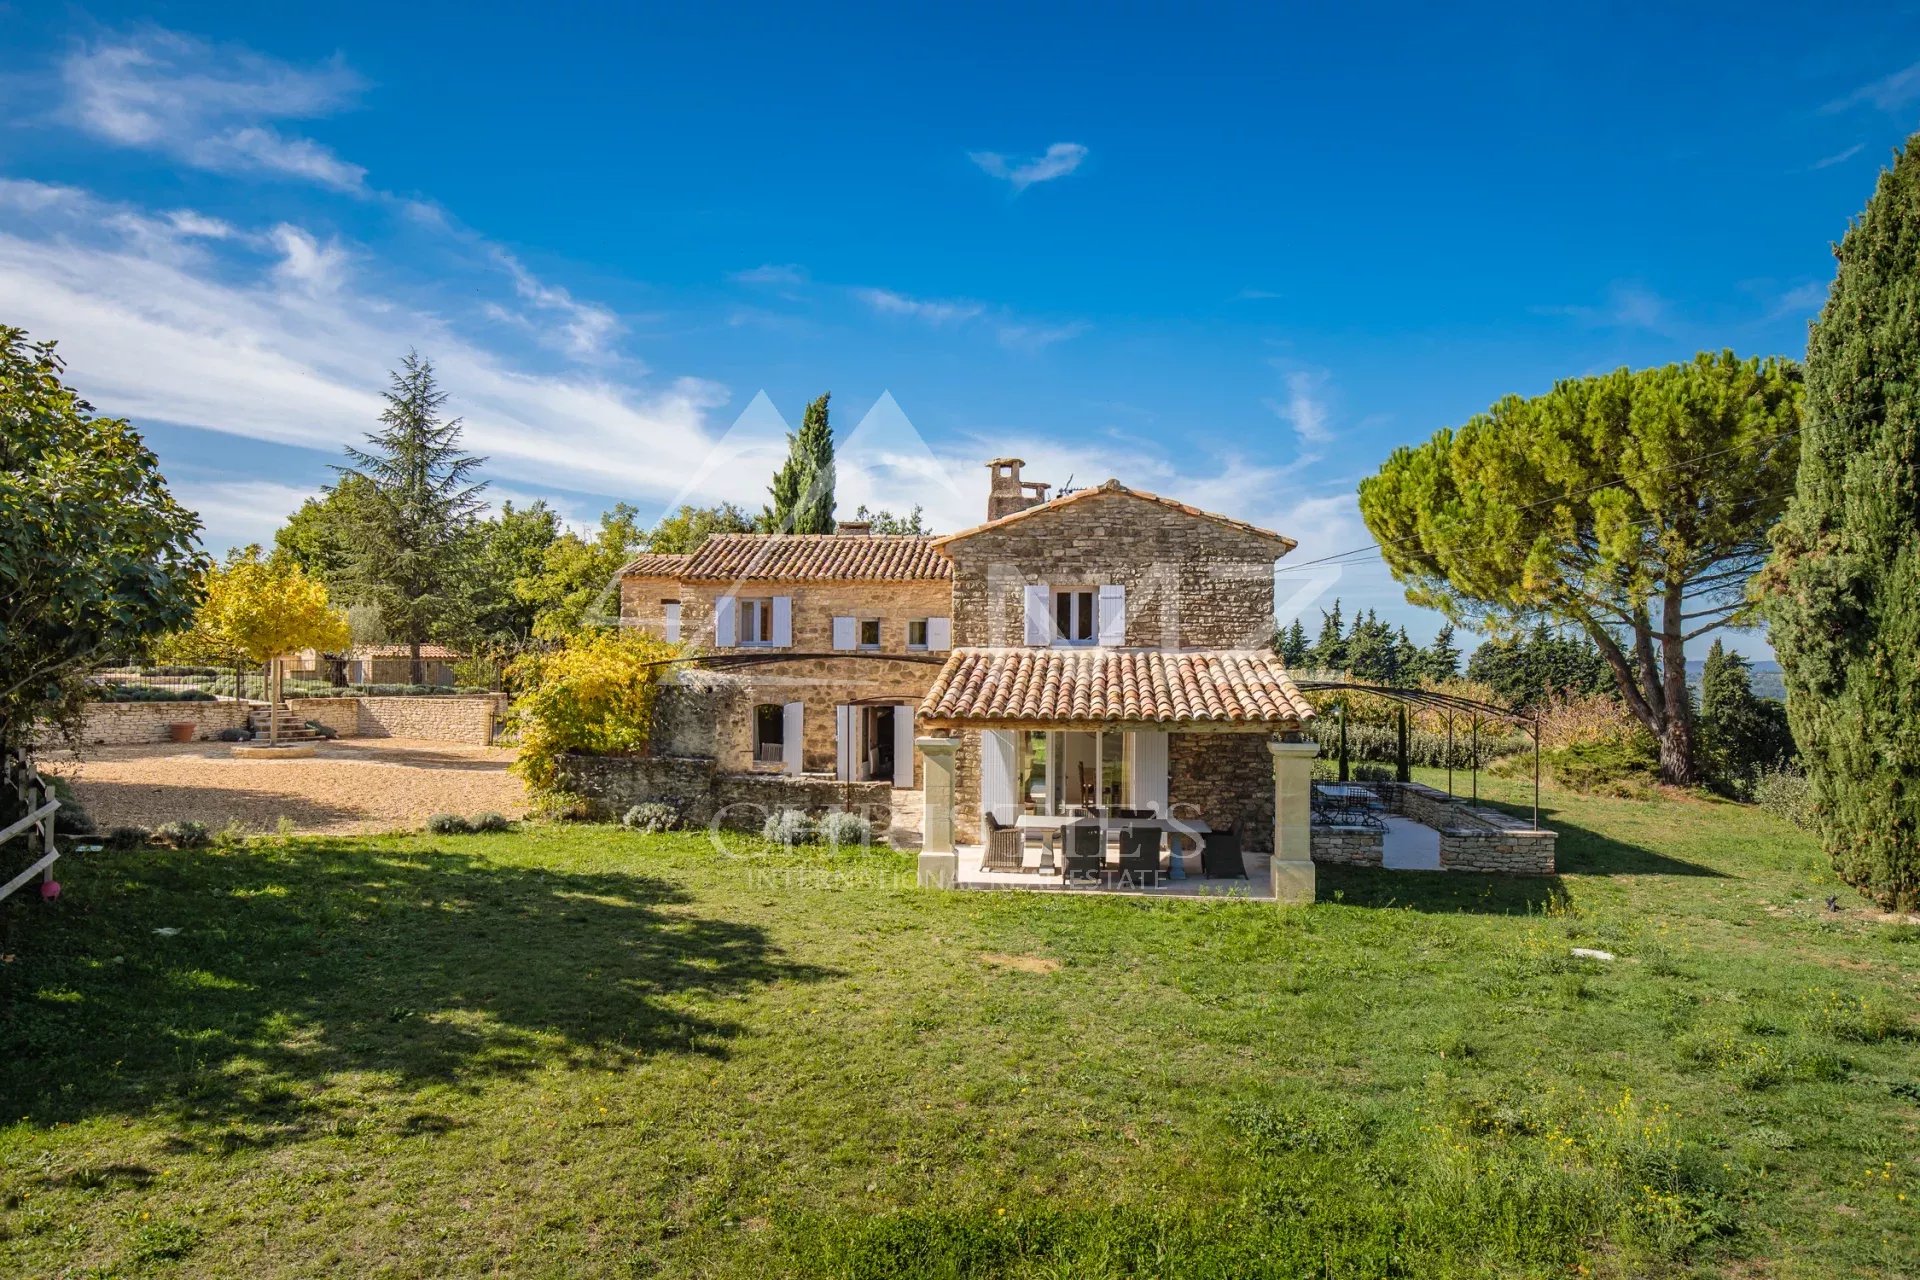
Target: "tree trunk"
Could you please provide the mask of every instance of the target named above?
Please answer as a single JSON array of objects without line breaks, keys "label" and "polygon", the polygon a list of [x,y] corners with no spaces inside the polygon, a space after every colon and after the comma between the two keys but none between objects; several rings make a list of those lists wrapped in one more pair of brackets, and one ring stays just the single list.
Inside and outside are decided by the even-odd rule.
[{"label": "tree trunk", "polygon": [[1695,759],[1691,696],[1686,680],[1686,665],[1681,617],[1683,602],[1681,586],[1670,577],[1664,600],[1661,636],[1661,656],[1664,680],[1664,721],[1659,734],[1660,769],[1663,780],[1673,785],[1692,786],[1698,781]]},{"label": "tree trunk", "polygon": [[268,677],[270,687],[268,691],[269,709],[269,746],[277,746],[278,709],[280,705],[281,683],[281,673],[280,662],[278,658],[269,660]]}]

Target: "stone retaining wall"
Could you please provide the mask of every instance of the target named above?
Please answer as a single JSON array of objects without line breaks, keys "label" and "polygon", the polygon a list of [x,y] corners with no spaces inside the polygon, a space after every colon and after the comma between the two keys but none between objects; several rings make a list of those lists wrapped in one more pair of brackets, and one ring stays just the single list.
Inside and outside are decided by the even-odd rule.
[{"label": "stone retaining wall", "polygon": [[635,804],[654,802],[672,804],[688,826],[705,827],[718,817],[725,827],[757,831],[771,811],[792,807],[815,815],[832,810],[863,812],[883,830],[890,817],[890,786],[884,782],[848,783],[817,775],[723,773],[714,759],[666,756],[608,757],[572,755],[559,762],[563,789],[587,800],[595,816],[615,819]]},{"label": "stone retaining wall", "polygon": [[247,704],[230,701],[168,701],[164,702],[102,702],[90,704],[80,734],[80,741],[93,745],[127,745],[170,741],[168,725],[178,722],[193,723],[197,740],[211,739],[223,730],[243,727],[247,719]]},{"label": "stone retaining wall", "polygon": [[483,695],[290,698],[288,704],[298,718],[324,724],[342,737],[390,737],[444,741],[486,745],[493,742],[495,723],[504,712],[507,700],[504,694]]},{"label": "stone retaining wall", "polygon": [[1443,869],[1505,874],[1554,874],[1557,833],[1535,828],[1527,821],[1490,808],[1469,806],[1433,788],[1417,783],[1370,783],[1394,812],[1440,831],[1440,864]]},{"label": "stone retaining wall", "polygon": [[1311,827],[1311,858],[1313,862],[1377,867],[1383,864],[1384,831],[1370,828],[1317,824]]}]

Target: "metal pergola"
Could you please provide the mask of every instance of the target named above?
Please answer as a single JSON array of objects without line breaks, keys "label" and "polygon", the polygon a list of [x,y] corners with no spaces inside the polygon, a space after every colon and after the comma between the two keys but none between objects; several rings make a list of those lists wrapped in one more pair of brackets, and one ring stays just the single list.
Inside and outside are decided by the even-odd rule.
[{"label": "metal pergola", "polygon": [[[1400,704],[1397,775],[1403,781],[1410,777],[1407,744],[1406,706],[1411,705],[1445,713],[1447,730],[1447,795],[1453,799],[1453,754],[1455,715],[1469,716],[1471,740],[1471,800],[1478,803],[1479,730],[1482,719],[1492,719],[1519,725],[1527,732],[1533,743],[1533,764],[1532,825],[1539,829],[1541,762],[1541,738],[1539,713],[1429,689],[1380,685],[1350,681],[1301,679],[1294,682],[1301,692],[1351,692],[1381,697]],[[1340,733],[1339,766],[1341,781],[1349,779],[1349,763],[1346,751],[1344,699],[1338,705]]]}]

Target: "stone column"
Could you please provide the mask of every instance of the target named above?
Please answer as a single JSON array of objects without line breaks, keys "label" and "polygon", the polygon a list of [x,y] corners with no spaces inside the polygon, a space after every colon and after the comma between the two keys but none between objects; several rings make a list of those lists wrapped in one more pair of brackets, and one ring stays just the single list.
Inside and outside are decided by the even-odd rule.
[{"label": "stone column", "polygon": [[918,882],[924,887],[953,888],[957,875],[957,856],[954,843],[954,759],[958,740],[953,738],[923,737],[915,740],[923,759],[923,841],[918,863]]},{"label": "stone column", "polygon": [[1274,739],[1267,744],[1273,759],[1275,782],[1275,814],[1274,851],[1271,862],[1271,881],[1275,899],[1282,903],[1313,903],[1315,896],[1315,874],[1311,854],[1311,763],[1320,750],[1317,742],[1290,742]]}]

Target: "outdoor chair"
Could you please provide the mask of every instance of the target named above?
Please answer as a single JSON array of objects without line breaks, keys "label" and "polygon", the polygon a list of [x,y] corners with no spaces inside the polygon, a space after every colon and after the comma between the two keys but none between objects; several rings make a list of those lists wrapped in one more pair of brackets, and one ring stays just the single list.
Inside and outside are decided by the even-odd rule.
[{"label": "outdoor chair", "polygon": [[1105,831],[1098,823],[1090,821],[1072,824],[1063,830],[1063,868],[1066,885],[1071,886],[1075,881],[1096,879],[1105,871]]},{"label": "outdoor chair", "polygon": [[1151,872],[1157,879],[1160,870],[1162,832],[1156,827],[1121,827],[1119,834],[1119,869],[1122,875],[1143,875]]},{"label": "outdoor chair", "polygon": [[983,819],[985,846],[982,865],[984,870],[1019,871],[1023,869],[1026,837],[1024,832],[1014,827],[1001,823],[993,813],[987,812]]},{"label": "outdoor chair", "polygon": [[1201,854],[1203,874],[1208,878],[1231,877],[1246,878],[1240,824],[1237,818],[1223,830],[1213,832],[1204,837]]}]

